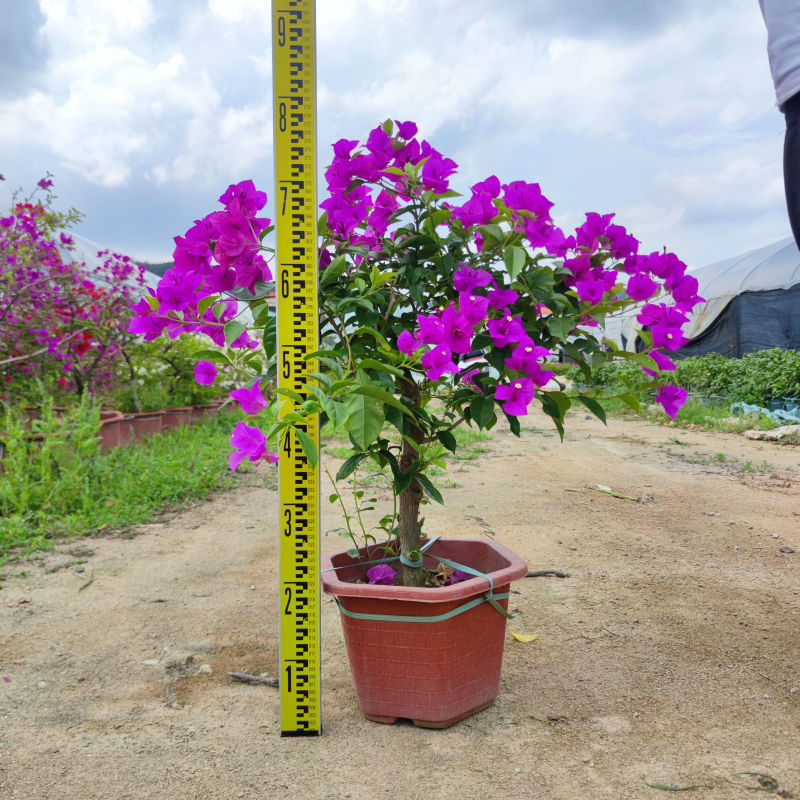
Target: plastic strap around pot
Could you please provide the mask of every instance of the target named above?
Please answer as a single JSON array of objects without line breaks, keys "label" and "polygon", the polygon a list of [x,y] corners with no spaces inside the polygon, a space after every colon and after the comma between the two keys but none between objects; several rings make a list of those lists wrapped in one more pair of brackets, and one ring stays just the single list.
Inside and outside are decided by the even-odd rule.
[{"label": "plastic strap around pot", "polygon": [[337,597],[336,602],[341,612],[346,616],[357,619],[398,622],[429,623],[444,621],[467,611],[485,602],[490,602],[505,618],[514,618],[514,614],[508,612],[496,601],[510,597],[508,593],[495,594],[490,592],[485,595],[474,599],[442,614],[437,615],[421,616],[388,615],[353,612],[345,608]]},{"label": "plastic strap around pot", "polygon": [[[347,616],[358,619],[386,621],[419,622],[436,622],[448,619],[471,609],[484,602],[489,602],[500,614],[509,619],[513,619],[515,615],[503,608],[497,600],[509,598],[509,593],[494,594],[493,580],[490,575],[483,573],[478,570],[438,556],[430,555],[440,562],[476,577],[488,580],[490,588],[486,594],[459,606],[441,615],[423,616],[408,616],[371,614],[352,612],[345,608],[339,600],[335,598],[341,612]],[[360,565],[380,564],[398,560],[398,555],[393,557],[365,562]],[[419,551],[424,552],[440,538],[435,537],[422,546]],[[337,566],[329,569],[336,570]]]}]

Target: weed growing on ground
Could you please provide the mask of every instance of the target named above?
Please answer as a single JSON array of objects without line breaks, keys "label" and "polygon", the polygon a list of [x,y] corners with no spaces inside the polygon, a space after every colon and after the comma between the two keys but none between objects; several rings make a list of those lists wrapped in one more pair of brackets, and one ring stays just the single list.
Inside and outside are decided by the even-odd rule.
[{"label": "weed growing on ground", "polygon": [[45,414],[41,428],[47,428],[47,437],[32,441],[14,428],[14,421],[6,423],[7,447],[4,473],[0,474],[0,565],[14,557],[52,548],[54,539],[103,533],[150,521],[159,512],[189,500],[203,499],[215,488],[232,488],[240,483],[228,470],[226,448],[235,416],[226,414],[104,453],[98,450],[91,425],[78,426],[67,420],[59,424]]}]

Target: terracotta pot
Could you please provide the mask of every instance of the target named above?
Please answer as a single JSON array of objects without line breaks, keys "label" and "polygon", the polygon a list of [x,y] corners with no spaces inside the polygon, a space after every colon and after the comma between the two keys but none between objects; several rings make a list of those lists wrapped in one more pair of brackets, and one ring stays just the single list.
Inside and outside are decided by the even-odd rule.
[{"label": "terracotta pot", "polygon": [[120,445],[121,424],[123,423],[124,417],[122,413],[115,410],[109,411],[101,411],[100,445],[101,451],[107,451]]},{"label": "terracotta pot", "polygon": [[162,412],[162,429],[174,428],[189,424],[192,417],[192,406],[169,408]]},{"label": "terracotta pot", "polygon": [[[470,609],[442,621],[420,622],[352,618],[341,612],[345,643],[360,707],[368,720],[393,724],[398,718],[409,718],[419,727],[445,728],[491,705],[499,692],[506,618],[488,602],[480,602]],[[351,613],[409,617],[429,617],[445,614],[485,595],[490,587],[486,578],[473,578],[442,588],[420,588],[353,583],[364,576],[368,567],[358,563],[344,551],[322,556],[322,590],[335,596],[340,607]],[[425,567],[435,569],[439,556],[491,575],[495,594],[508,593],[510,582],[526,575],[527,565],[500,543],[484,539],[462,540],[437,540],[425,555]],[[374,545],[369,552],[377,559],[381,553]],[[507,610],[507,599],[499,599],[500,605]],[[362,560],[367,560],[366,549],[362,549]]]},{"label": "terracotta pot", "polygon": [[128,441],[135,441],[154,434],[160,433],[162,425],[162,416],[163,412],[159,410],[160,411],[126,414],[123,423],[123,428],[127,428],[128,434]]},{"label": "terracotta pot", "polygon": [[194,422],[206,418],[214,416],[218,411],[220,403],[210,403],[206,404],[196,405],[192,407],[192,422]]}]

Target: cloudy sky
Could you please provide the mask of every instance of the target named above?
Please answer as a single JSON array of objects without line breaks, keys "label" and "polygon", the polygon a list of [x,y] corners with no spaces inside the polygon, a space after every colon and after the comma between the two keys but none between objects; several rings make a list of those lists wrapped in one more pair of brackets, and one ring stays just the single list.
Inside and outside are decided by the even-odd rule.
[{"label": "cloudy sky", "polygon": [[[780,173],[784,119],[775,107],[766,54],[766,34],[756,0],[317,0],[319,172],[330,161],[330,143],[342,137],[358,138],[387,117],[418,122],[422,135],[460,164],[459,191],[488,176],[537,181],[554,204],[554,218],[565,227],[581,223],[585,211],[612,212],[650,250],[667,246],[694,268],[789,235]],[[227,184],[249,177],[273,195],[270,0],[0,0],[0,174],[0,206],[8,204],[13,187],[30,187],[48,170],[54,174],[59,207],[75,206],[87,216],[78,233],[141,260],[167,260],[174,236],[212,209]]]}]

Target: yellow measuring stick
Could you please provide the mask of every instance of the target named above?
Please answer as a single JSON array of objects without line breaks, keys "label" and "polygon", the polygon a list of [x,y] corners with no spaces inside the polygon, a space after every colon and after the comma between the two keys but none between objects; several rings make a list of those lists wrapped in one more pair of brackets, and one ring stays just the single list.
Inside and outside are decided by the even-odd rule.
[{"label": "yellow measuring stick", "polygon": [[[316,165],[316,56],[314,0],[272,0],[272,46],[273,50],[276,232],[277,240],[278,386],[307,396],[308,374],[317,370],[317,361],[304,358],[318,349],[317,288]],[[280,697],[282,736],[320,735],[321,731],[320,687],[319,484],[318,470],[310,465],[294,433],[287,434],[280,444],[279,479],[280,513]],[[318,448],[319,435],[317,418],[305,430]]]}]

